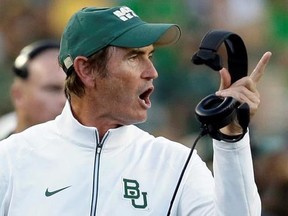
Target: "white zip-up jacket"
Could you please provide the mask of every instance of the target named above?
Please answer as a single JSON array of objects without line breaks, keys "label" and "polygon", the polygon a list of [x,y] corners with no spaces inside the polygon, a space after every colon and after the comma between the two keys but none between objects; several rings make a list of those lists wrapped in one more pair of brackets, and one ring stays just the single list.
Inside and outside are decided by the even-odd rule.
[{"label": "white zip-up jacket", "polygon": [[[0,216],[7,216],[134,216],[166,216],[173,193],[190,149],[185,146],[162,137],[155,137],[132,125],[109,130],[100,142],[96,128],[83,126],[74,118],[67,102],[62,114],[52,121],[32,127],[24,132],[13,135],[0,143]],[[261,205],[254,179],[251,155],[249,144],[249,136],[245,135],[243,139],[237,143],[226,143],[213,140],[214,152],[214,177],[195,151],[183,178],[174,203],[171,215],[183,216],[192,215],[199,216],[203,215],[248,216],[260,215]]]}]

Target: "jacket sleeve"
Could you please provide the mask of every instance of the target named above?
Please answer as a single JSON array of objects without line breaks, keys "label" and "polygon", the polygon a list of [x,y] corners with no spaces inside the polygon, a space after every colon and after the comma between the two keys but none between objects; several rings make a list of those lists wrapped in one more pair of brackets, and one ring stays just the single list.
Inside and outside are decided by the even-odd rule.
[{"label": "jacket sleeve", "polygon": [[213,140],[214,157],[213,164],[213,172],[214,178],[205,164],[195,152],[195,153],[190,162],[190,168],[187,169],[186,180],[184,177],[183,187],[180,194],[177,210],[173,215],[182,216],[192,215],[211,216],[261,216],[261,204],[260,199],[254,179],[252,160],[248,132],[241,141],[234,143],[227,143]]},{"label": "jacket sleeve", "polygon": [[251,153],[249,136],[247,132],[243,139],[236,143],[226,143],[213,140],[214,156],[213,166],[215,185],[215,215],[254,216],[261,215],[261,203],[257,188],[255,183],[253,166]]}]

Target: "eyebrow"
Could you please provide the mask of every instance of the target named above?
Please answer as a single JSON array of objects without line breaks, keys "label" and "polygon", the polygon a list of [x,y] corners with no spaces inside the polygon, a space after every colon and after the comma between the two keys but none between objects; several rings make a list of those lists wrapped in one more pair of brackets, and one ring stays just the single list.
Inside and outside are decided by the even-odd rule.
[{"label": "eyebrow", "polygon": [[[145,54],[146,52],[147,51],[140,48],[132,48],[127,52],[127,56],[133,54]],[[154,47],[149,53],[150,54],[154,53],[155,51]]]}]

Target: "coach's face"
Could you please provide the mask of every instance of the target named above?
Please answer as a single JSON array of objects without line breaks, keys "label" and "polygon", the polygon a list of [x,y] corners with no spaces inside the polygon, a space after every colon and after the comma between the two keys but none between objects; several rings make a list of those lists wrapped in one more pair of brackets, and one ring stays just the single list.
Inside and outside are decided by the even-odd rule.
[{"label": "coach's face", "polygon": [[112,47],[107,66],[107,77],[100,79],[96,79],[97,85],[96,83],[97,89],[98,101],[102,101],[101,103],[103,106],[102,110],[107,116],[109,118],[120,125],[125,125],[137,123],[145,121],[147,118],[147,111],[151,106],[150,97],[154,89],[153,80],[157,78],[158,74],[152,62],[152,56],[154,48],[151,44],[150,46],[139,48],[126,48]]}]

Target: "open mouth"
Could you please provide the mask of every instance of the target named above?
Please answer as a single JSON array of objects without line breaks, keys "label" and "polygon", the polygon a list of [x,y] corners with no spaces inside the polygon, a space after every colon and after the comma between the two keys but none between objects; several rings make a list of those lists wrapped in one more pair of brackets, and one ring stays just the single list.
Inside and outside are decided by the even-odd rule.
[{"label": "open mouth", "polygon": [[151,106],[150,96],[152,93],[154,89],[153,87],[152,87],[148,89],[139,96],[140,99],[143,105],[144,103],[145,107],[146,108],[150,108]]}]

